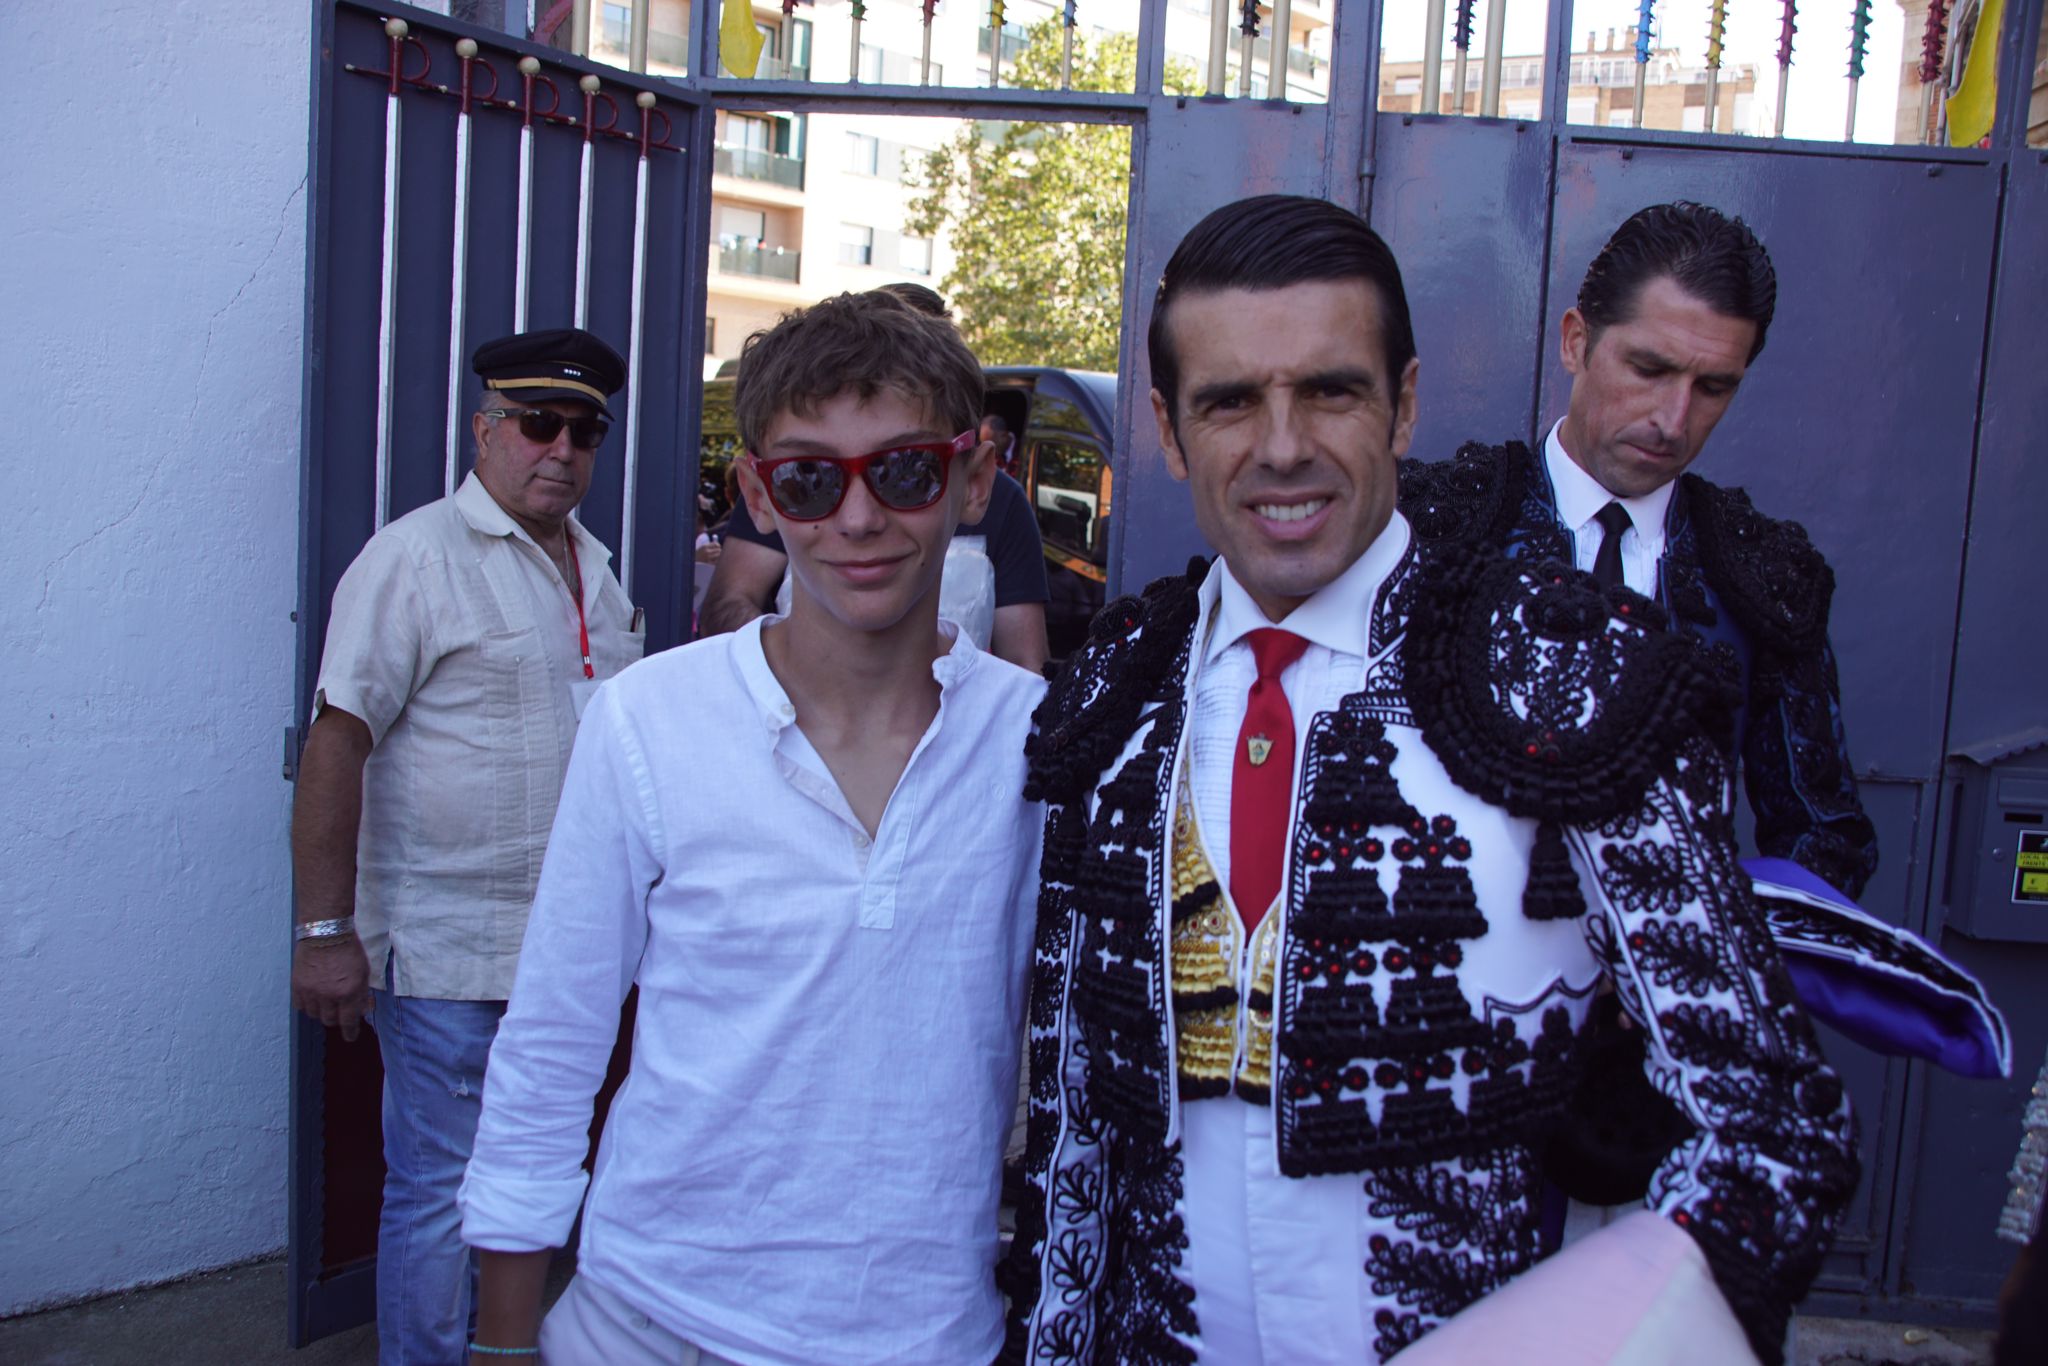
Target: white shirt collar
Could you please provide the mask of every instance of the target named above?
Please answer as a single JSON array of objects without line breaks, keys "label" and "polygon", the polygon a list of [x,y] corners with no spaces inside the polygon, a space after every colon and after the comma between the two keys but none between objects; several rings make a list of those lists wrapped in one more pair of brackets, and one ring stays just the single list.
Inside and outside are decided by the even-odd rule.
[{"label": "white shirt collar", "polygon": [[1212,567],[1203,596],[1214,604],[1214,627],[1204,659],[1211,660],[1253,630],[1277,626],[1332,651],[1363,658],[1367,653],[1371,613],[1381,585],[1393,571],[1410,545],[1411,531],[1404,517],[1397,510],[1371,546],[1349,567],[1278,622],[1271,621],[1240,584],[1221,556]]},{"label": "white shirt collar", "polygon": [[1676,484],[1667,482],[1648,494],[1625,498],[1615,496],[1575,462],[1562,445],[1559,433],[1563,419],[1558,419],[1546,439],[1544,450],[1545,464],[1553,490],[1560,523],[1576,535],[1589,526],[1609,501],[1621,503],[1640,539],[1661,545],[1666,516]]},{"label": "white shirt collar", "polygon": [[[753,619],[734,633],[731,656],[734,668],[767,729],[776,736],[796,722],[795,706],[766,660],[761,631],[766,625],[786,619],[780,616],[770,615]],[[940,618],[937,629],[951,640],[948,650],[933,661],[933,676],[940,685],[942,698],[969,673],[982,653],[968,634],[951,621]]]}]

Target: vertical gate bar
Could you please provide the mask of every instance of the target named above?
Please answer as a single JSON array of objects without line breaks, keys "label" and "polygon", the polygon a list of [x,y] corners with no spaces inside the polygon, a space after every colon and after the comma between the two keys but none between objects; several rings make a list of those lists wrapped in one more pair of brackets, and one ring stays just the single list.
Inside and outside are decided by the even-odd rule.
[{"label": "vertical gate bar", "polygon": [[[1075,29],[1077,21],[1077,0],[1066,0],[1063,13],[1062,55],[1061,66],[1061,90],[1072,90],[1072,72]],[[1289,0],[1278,0],[1282,5],[1286,4]]]},{"label": "vertical gate bar", "polygon": [[[927,87],[931,84],[933,26],[937,0],[922,0],[922,47],[920,84]],[[785,13],[789,13],[786,5]]]},{"label": "vertical gate bar", "polygon": [[1163,56],[1166,0],[1139,0],[1138,17],[1138,46],[1134,92],[1141,95],[1162,93],[1163,89]]},{"label": "vertical gate bar", "polygon": [[1466,89],[1474,0],[1458,0],[1453,26],[1453,46],[1455,51],[1453,75],[1453,95],[1452,112],[1461,115],[1465,113],[1464,98]]},{"label": "vertical gate bar", "polygon": [[444,483],[444,495],[454,494],[460,465],[461,400],[465,334],[471,132],[472,72],[479,45],[466,37],[457,41],[455,49],[460,62],[460,81],[456,144],[449,345]]},{"label": "vertical gate bar", "polygon": [[650,23],[652,0],[627,0],[630,6],[628,67],[634,73],[645,74],[647,67]]},{"label": "vertical gate bar", "polygon": [[851,9],[851,33],[849,82],[858,83],[860,78],[861,37],[866,5],[863,0],[852,0]]},{"label": "vertical gate bar", "polygon": [[1483,51],[1481,107],[1481,114],[1486,117],[1498,117],[1503,65],[1506,0],[1490,0]]},{"label": "vertical gate bar", "polygon": [[1719,71],[1721,64],[1726,13],[1725,0],[1712,0],[1709,12],[1709,25],[1706,55],[1705,106],[1703,113],[1703,129],[1710,133],[1716,131]]},{"label": "vertical gate bar", "polygon": [[[1379,91],[1383,56],[1384,0],[1365,0],[1363,17],[1366,25],[1367,45],[1361,84],[1363,103],[1357,208],[1361,216],[1371,223],[1377,171],[1377,137],[1380,114]],[[1336,92],[1338,66],[1335,59],[1345,42],[1341,37],[1339,44],[1333,45],[1331,79],[1333,100]]]},{"label": "vertical gate bar", "polygon": [[620,542],[620,580],[629,600],[633,599],[633,573],[637,534],[637,500],[644,320],[645,305],[646,249],[650,163],[649,147],[652,111],[656,98],[652,92],[642,91],[634,99],[640,111],[640,149],[637,167],[632,256],[627,388],[626,443],[624,458]]},{"label": "vertical gate bar", "polygon": [[1269,51],[1269,83],[1268,98],[1288,100],[1291,42],[1291,0],[1272,0],[1271,44]]},{"label": "vertical gate bar", "polygon": [[999,88],[1001,83],[1002,43],[1005,8],[1004,0],[990,0],[991,57],[990,88]]},{"label": "vertical gate bar", "polygon": [[1922,88],[1921,93],[1920,141],[1924,145],[1938,141],[1935,92],[1941,79],[1946,35],[1948,0],[1931,0],[1922,37],[1922,57],[1918,73]]},{"label": "vertical gate bar", "polygon": [[1239,66],[1237,92],[1240,98],[1249,97],[1255,44],[1258,31],[1259,0],[1242,0],[1239,43]]},{"label": "vertical gate bar", "polygon": [[1778,55],[1779,74],[1774,129],[1774,137],[1783,138],[1786,124],[1789,75],[1796,29],[1797,0],[1784,0]]},{"label": "vertical gate bar", "polygon": [[540,70],[539,58],[528,55],[520,58],[517,65],[522,78],[523,100],[519,150],[515,239],[515,286],[513,331],[519,333],[527,330],[532,224],[531,212],[534,135],[533,125],[535,80]]},{"label": "vertical gate bar", "polygon": [[1445,17],[1445,0],[1426,0],[1423,66],[1421,77],[1419,112],[1426,114],[1436,114],[1441,112],[1443,29]]},{"label": "vertical gate bar", "polygon": [[1859,85],[1863,74],[1871,17],[1871,0],[1855,0],[1850,41],[1847,110],[1844,137],[1845,142],[1854,142]]},{"label": "vertical gate bar", "polygon": [[1206,94],[1213,97],[1225,95],[1229,28],[1229,8],[1231,0],[1212,0],[1209,66]]},{"label": "vertical gate bar", "polygon": [[578,83],[584,97],[584,122],[580,166],[574,292],[574,327],[586,327],[588,307],[592,205],[594,184],[594,146],[596,102],[601,83],[597,76],[587,73]]},{"label": "vertical gate bar", "polygon": [[1647,70],[1651,53],[1651,37],[1654,18],[1654,0],[1641,0],[1639,8],[1637,38],[1635,51],[1636,65],[1632,117],[1632,126],[1639,129],[1643,126],[1647,79]]},{"label": "vertical gate bar", "polygon": [[570,49],[573,54],[580,57],[588,57],[591,46],[591,11],[594,0],[572,0]]},{"label": "vertical gate bar", "polygon": [[399,94],[403,48],[410,28],[406,21],[393,17],[383,26],[390,41],[390,67],[385,122],[384,191],[378,347],[379,380],[376,409],[373,528],[380,531],[389,519],[395,366],[395,329],[398,208],[402,110]]}]

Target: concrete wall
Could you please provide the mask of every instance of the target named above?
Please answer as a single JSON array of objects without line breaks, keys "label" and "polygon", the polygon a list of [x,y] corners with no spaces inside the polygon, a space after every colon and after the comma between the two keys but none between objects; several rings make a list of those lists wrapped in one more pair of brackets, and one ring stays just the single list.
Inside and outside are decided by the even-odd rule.
[{"label": "concrete wall", "polygon": [[0,1314],[232,1262],[281,1248],[285,1226],[288,790],[280,771],[283,728],[291,717],[305,253],[309,8],[152,0],[11,0],[0,7],[1,184],[0,391],[6,398],[8,524],[0,543],[0,1037]]}]

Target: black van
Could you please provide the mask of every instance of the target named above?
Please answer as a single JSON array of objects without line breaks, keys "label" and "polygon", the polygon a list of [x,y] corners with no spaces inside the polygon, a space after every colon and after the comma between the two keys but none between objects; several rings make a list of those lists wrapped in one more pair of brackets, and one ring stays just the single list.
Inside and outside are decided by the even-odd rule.
[{"label": "black van", "polygon": [[1016,469],[1036,511],[1052,594],[1046,610],[1051,657],[1062,659],[1084,643],[1089,623],[1103,604],[1107,585],[1111,504],[1111,433],[1116,399],[1116,375],[1033,366],[987,367],[986,411],[1002,416],[1020,440]]},{"label": "black van", "polygon": [[[1106,598],[1111,503],[1110,442],[1116,395],[1115,375],[1036,366],[986,367],[986,412],[1000,415],[1019,438],[1016,470],[1036,512],[1052,595],[1046,611],[1051,657],[1061,659],[1085,642],[1088,625]],[[700,476],[707,496],[720,501],[725,466],[740,453],[732,406],[733,380],[724,374],[704,384]]]}]

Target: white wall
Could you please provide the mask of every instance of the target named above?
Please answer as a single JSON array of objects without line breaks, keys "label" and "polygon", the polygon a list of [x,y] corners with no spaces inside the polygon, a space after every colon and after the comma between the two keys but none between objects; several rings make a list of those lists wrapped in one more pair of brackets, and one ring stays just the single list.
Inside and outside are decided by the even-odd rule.
[{"label": "white wall", "polygon": [[0,1313],[187,1273],[279,1249],[285,1228],[288,792],[280,772],[282,729],[291,715],[311,7],[140,0],[9,0],[0,6],[0,243],[0,395],[4,395],[6,530],[0,533],[0,1156]]}]

